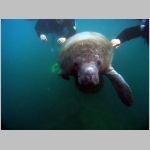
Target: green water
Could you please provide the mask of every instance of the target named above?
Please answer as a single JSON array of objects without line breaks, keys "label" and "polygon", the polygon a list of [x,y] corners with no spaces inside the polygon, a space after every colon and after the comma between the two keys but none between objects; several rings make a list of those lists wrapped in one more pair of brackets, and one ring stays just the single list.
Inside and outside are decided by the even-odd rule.
[{"label": "green water", "polygon": [[[20,20],[2,20],[1,23],[2,30],[1,43],[1,100],[1,125],[3,129],[14,130],[96,130],[134,130],[149,129],[149,48],[148,46],[141,37],[131,40],[122,44],[120,48],[115,51],[112,65],[118,73],[122,75],[129,85],[132,90],[134,99],[133,105],[130,108],[125,106],[118,97],[112,85],[107,77],[104,77],[105,81],[104,87],[99,93],[93,94],[86,94],[79,91],[75,86],[73,78],[69,81],[66,81],[59,77],[56,72],[52,72],[51,68],[57,61],[60,46],[56,42],[56,47],[52,53],[51,48],[51,34],[47,34],[48,40],[47,44],[39,40],[34,29],[36,21]],[[77,19],[76,22],[77,32],[90,31],[100,32],[110,40],[114,38],[125,28],[140,24],[138,20],[88,20]]]}]

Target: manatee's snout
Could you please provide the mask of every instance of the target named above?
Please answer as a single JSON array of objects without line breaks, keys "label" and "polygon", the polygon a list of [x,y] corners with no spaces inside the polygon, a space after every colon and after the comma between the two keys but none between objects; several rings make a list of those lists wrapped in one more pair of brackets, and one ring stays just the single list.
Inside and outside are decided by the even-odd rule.
[{"label": "manatee's snout", "polygon": [[94,66],[87,66],[89,67],[84,67],[80,70],[78,78],[78,81],[81,86],[94,86],[98,84],[99,84],[99,77],[97,68]]}]

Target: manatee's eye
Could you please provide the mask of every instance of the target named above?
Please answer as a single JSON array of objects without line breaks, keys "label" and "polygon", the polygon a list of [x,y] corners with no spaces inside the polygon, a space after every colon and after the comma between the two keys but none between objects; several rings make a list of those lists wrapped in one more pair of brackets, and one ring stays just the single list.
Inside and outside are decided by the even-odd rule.
[{"label": "manatee's eye", "polygon": [[98,67],[101,63],[101,61],[99,59],[97,62]]},{"label": "manatee's eye", "polygon": [[75,67],[78,67],[79,64],[76,62],[74,64]]}]

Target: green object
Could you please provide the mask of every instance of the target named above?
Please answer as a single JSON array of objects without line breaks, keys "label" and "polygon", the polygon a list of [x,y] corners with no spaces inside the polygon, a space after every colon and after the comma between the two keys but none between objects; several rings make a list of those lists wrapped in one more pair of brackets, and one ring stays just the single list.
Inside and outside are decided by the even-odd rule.
[{"label": "green object", "polygon": [[51,68],[52,73],[54,73],[58,71],[60,69],[58,63],[55,63]]}]

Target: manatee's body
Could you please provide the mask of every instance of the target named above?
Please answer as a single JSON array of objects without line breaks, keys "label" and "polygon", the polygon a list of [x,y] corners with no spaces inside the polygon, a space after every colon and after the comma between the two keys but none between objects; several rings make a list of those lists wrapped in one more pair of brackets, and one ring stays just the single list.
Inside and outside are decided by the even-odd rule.
[{"label": "manatee's body", "polygon": [[62,70],[58,74],[64,78],[64,79],[69,80],[69,76],[73,76],[75,80],[76,86],[83,92],[90,93],[94,93],[99,91],[103,83],[103,80],[102,75],[106,75],[109,78],[117,92],[120,98],[127,106],[131,105],[133,100],[132,97],[132,93],[129,87],[122,77],[122,76],[117,73],[111,66],[111,64],[113,57],[113,49],[111,43],[102,35],[98,33],[94,32],[83,32],[75,35],[69,38],[63,45],[60,51],[58,59],[58,62]]}]

